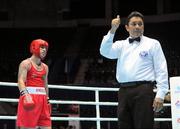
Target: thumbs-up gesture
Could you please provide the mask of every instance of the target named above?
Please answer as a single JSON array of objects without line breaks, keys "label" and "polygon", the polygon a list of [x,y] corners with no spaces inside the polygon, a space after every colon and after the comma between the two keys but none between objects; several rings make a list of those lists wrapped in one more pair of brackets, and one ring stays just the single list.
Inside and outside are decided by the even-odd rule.
[{"label": "thumbs-up gesture", "polygon": [[112,18],[111,25],[111,29],[110,31],[113,35],[115,33],[119,26],[121,22],[120,17],[118,14],[117,17],[113,19]]}]

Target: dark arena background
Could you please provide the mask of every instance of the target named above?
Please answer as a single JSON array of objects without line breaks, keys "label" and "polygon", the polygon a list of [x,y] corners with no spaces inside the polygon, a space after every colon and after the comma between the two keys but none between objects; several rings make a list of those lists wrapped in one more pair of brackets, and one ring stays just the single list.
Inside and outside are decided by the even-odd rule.
[{"label": "dark arena background", "polygon": [[[115,39],[125,39],[128,35],[125,29],[124,25],[127,15],[132,11],[136,10],[145,15],[145,30],[144,35],[154,38],[159,40],[161,44],[167,60],[168,64],[169,77],[180,75],[180,49],[179,45],[180,15],[180,9],[177,3],[177,0],[146,0],[142,1],[122,0],[42,0],[1,0],[0,5],[0,39],[1,44],[0,51],[0,82],[10,82],[17,83],[17,78],[18,66],[21,60],[30,57],[29,47],[32,40],[36,38],[42,38],[48,41],[50,46],[47,57],[44,61],[49,67],[49,77],[48,75],[49,84],[56,85],[65,85],[91,87],[115,87],[116,83],[115,76],[115,70],[116,60],[109,60],[103,57],[99,53],[99,47],[103,36],[107,33],[110,28],[111,20],[119,14],[121,18],[121,24],[115,36]],[[91,106],[68,104],[53,104],[52,116],[60,116],[77,115],[83,117],[93,117],[95,113],[95,106]],[[79,92],[77,97],[72,91],[67,91],[50,89],[50,98],[54,100],[82,100],[86,97],[86,101],[90,101],[93,93]],[[0,102],[0,115],[16,115],[17,103]],[[1,98],[19,98],[19,92],[17,87],[8,88],[8,87],[1,86],[0,93]],[[53,129],[78,129],[78,128],[73,127],[66,121],[53,121]],[[102,107],[101,112],[102,116],[112,117],[116,117],[116,107],[110,107]],[[15,120],[0,120],[0,129],[16,129],[15,124]],[[96,123],[92,121],[79,121],[80,129],[96,129]],[[109,101],[110,100],[117,101],[117,93],[102,93],[100,99]],[[155,122],[155,126],[154,129],[171,129],[171,122]],[[105,121],[101,123],[101,129],[117,129],[117,123]],[[167,107],[157,115],[163,117],[171,117],[170,108]]]}]

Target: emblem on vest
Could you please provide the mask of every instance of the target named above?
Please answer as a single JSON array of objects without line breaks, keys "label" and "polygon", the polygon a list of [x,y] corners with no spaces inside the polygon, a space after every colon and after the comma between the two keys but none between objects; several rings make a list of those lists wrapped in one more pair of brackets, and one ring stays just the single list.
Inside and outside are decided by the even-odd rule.
[{"label": "emblem on vest", "polygon": [[43,75],[42,78],[42,80],[45,80],[46,76],[47,75]]}]

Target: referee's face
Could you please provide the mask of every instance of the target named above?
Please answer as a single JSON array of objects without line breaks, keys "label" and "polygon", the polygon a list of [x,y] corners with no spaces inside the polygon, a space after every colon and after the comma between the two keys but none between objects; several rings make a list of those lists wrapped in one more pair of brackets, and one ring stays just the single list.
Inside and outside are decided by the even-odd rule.
[{"label": "referee's face", "polygon": [[129,21],[128,25],[125,26],[127,31],[128,31],[130,36],[133,38],[139,37],[143,34],[144,30],[144,24],[143,20],[139,17],[132,17]]}]

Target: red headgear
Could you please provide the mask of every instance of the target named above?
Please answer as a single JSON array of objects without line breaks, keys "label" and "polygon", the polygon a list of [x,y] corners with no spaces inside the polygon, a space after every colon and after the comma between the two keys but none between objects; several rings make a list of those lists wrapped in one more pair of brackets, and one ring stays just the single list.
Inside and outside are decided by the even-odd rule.
[{"label": "red headgear", "polygon": [[36,55],[36,56],[40,57],[40,48],[41,46],[45,46],[47,49],[48,51],[48,42],[44,41],[46,40],[38,39],[36,39],[32,41],[30,47],[30,51],[31,53]]}]

